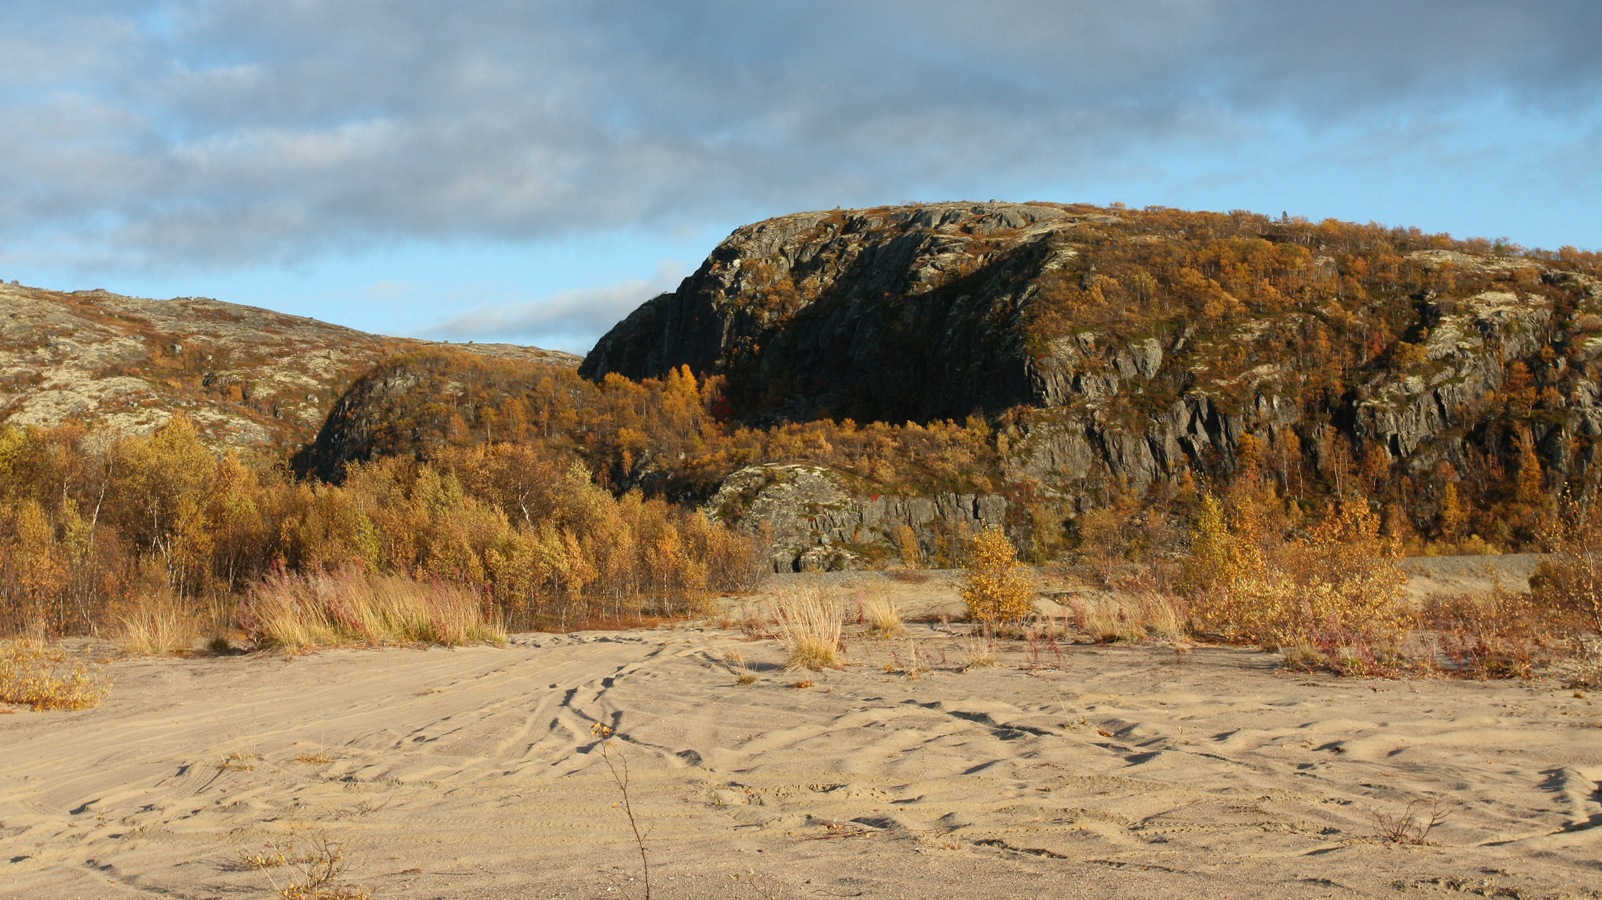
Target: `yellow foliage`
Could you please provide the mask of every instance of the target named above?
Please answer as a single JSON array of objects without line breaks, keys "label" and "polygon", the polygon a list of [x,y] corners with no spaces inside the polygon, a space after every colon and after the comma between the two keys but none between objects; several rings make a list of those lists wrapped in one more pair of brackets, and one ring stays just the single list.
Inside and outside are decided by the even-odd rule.
[{"label": "yellow foliage", "polygon": [[971,542],[966,584],[961,591],[971,619],[988,624],[1017,621],[1028,615],[1033,609],[1033,587],[1025,567],[1017,561],[1016,550],[1000,526],[991,526],[973,538]]},{"label": "yellow foliage", "polygon": [[916,538],[916,533],[910,525],[900,524],[893,529],[892,535],[904,565],[910,568],[922,568],[924,560],[922,552]]},{"label": "yellow foliage", "polygon": [[1303,537],[1269,548],[1225,515],[1216,498],[1204,497],[1193,528],[1191,552],[1183,567],[1182,586],[1190,598],[1193,621],[1198,628],[1233,641],[1257,642],[1269,646],[1315,646],[1330,652],[1353,645],[1386,648],[1398,643],[1412,619],[1402,600],[1406,577],[1400,567],[1400,545],[1380,534],[1380,520],[1363,499],[1343,498]]},{"label": "yellow foliage", "polygon": [[1578,617],[1585,629],[1602,635],[1602,508],[1570,499],[1563,503],[1554,552],[1537,569],[1531,581],[1532,599],[1541,608]]},{"label": "yellow foliage", "polygon": [[31,645],[23,642],[3,641],[0,645],[0,702],[26,705],[37,711],[87,709],[98,705],[109,690],[109,683],[99,668],[71,656],[59,647]]}]

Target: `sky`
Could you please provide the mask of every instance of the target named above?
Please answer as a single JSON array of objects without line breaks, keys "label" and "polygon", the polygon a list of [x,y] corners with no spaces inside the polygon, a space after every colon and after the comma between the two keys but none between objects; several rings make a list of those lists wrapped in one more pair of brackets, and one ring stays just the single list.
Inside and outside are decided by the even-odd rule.
[{"label": "sky", "polygon": [[1256,212],[1398,225],[1548,248],[1602,249],[1602,2],[1582,0],[1344,0],[1338,4],[1264,0],[451,0],[5,0],[0,30],[0,279],[59,290],[99,288],[144,297],[209,296],[399,336],[524,343],[579,352],[641,302],[678,285],[733,228],[800,210],[948,200],[1037,200]]}]

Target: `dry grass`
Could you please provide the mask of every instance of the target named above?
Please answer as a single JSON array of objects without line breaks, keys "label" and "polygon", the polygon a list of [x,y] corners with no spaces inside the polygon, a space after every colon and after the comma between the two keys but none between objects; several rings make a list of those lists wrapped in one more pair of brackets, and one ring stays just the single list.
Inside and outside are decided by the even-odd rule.
[{"label": "dry grass", "polygon": [[791,667],[819,671],[826,668],[840,668],[842,664],[840,652],[844,618],[841,607],[816,588],[791,590],[780,594],[773,600],[772,609],[777,625],[778,637],[788,652],[788,663]]},{"label": "dry grass", "polygon": [[394,576],[376,576],[347,567],[331,573],[274,574],[258,585],[241,605],[238,617],[254,644],[293,652],[327,646],[386,644],[439,644],[448,646],[505,641],[507,635],[499,622],[487,615],[479,598],[464,588],[439,582],[426,583]]},{"label": "dry grass", "polygon": [[1188,633],[1188,618],[1182,599],[1158,592],[1147,592],[1138,599],[1138,619],[1151,636],[1171,644],[1183,643]]},{"label": "dry grass", "polygon": [[1148,610],[1139,602],[1128,602],[1118,597],[1100,595],[1077,598],[1070,603],[1075,629],[1098,643],[1111,643],[1115,642],[1138,643],[1148,639],[1148,631],[1142,614]]},{"label": "dry grass", "polygon": [[900,606],[892,599],[876,596],[862,602],[862,612],[868,633],[876,638],[887,639],[898,635],[905,629]]},{"label": "dry grass", "polygon": [[758,681],[758,676],[753,673],[743,655],[739,651],[730,649],[723,654],[722,661],[729,673],[735,676],[737,684],[742,686],[752,684]]},{"label": "dry grass", "polygon": [[0,641],[0,702],[27,706],[36,711],[85,709],[97,706],[109,691],[110,683],[100,667],[69,654],[63,648],[18,641]]},{"label": "dry grass", "polygon": [[136,655],[161,655],[183,652],[192,649],[200,638],[201,630],[197,615],[174,593],[170,589],[142,594],[119,609],[113,616],[111,624],[111,637],[125,652]]},{"label": "dry grass", "polygon": [[240,750],[228,753],[217,766],[220,772],[245,772],[254,771],[256,764],[261,758],[258,754]]},{"label": "dry grass", "polygon": [[997,663],[997,654],[995,640],[989,633],[970,635],[959,643],[959,657],[962,661],[961,667],[964,671],[973,669],[995,667]]},{"label": "dry grass", "polygon": [[896,581],[911,584],[925,584],[931,580],[931,575],[925,571],[910,569],[895,569],[889,571],[889,577]]},{"label": "dry grass", "polygon": [[[343,845],[320,832],[303,835],[292,832],[283,843],[269,842],[261,853],[241,853],[240,860],[245,868],[263,872],[276,895],[284,900],[367,900],[373,895],[367,888],[343,881],[348,864]],[[285,876],[275,876],[272,872],[285,869]]]}]

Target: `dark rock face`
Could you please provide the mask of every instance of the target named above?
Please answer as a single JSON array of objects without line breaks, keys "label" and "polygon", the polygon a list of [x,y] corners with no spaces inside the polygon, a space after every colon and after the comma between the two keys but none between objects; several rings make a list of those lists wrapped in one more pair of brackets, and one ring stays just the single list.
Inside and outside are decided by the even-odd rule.
[{"label": "dark rock face", "polygon": [[677,291],[651,300],[604,336],[582,365],[580,374],[596,379],[611,371],[635,378],[659,376],[682,364],[699,373],[728,374],[731,392],[743,411],[892,420],[951,418],[1031,401],[1037,391],[1016,317],[1052,252],[1040,238],[1075,217],[1063,208],[1049,206],[946,204],[878,211],[798,214],[737,230]]}]

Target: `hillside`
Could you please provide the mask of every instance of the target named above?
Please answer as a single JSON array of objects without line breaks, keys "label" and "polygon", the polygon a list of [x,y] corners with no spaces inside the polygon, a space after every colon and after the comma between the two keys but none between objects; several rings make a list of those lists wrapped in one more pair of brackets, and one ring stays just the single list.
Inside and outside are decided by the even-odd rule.
[{"label": "hillside", "polygon": [[295,452],[296,471],[338,483],[349,464],[398,456],[456,471],[474,448],[514,444],[556,473],[579,464],[616,497],[635,489],[771,540],[774,568],[842,568],[893,562],[953,564],[974,531],[1001,523],[1028,558],[1147,558],[1175,553],[1199,495],[1246,490],[1293,531],[1342,494],[1362,493],[1389,531],[1416,552],[1540,549],[1562,493],[1592,490],[1602,414],[1602,261],[1571,248],[1551,253],[1392,228],[1230,214],[1040,204],[947,204],[795,214],[737,229],[677,291],[651,300],[608,333],[576,370],[573,357],[525,348],[443,345],[383,338],[259,310],[200,300],[152,301],[7,288],[0,357],[5,421],[147,430],[181,409],[212,446],[275,445]]},{"label": "hillside", "polygon": [[721,380],[735,416],[750,423],[828,419],[926,423],[980,414],[994,427],[1000,486],[1030,486],[1081,511],[1191,479],[1227,485],[1244,469],[1267,470],[1281,492],[1308,501],[1357,486],[1379,505],[1397,504],[1397,530],[1482,534],[1502,543],[1532,540],[1536,531],[1525,511],[1545,496],[1594,478],[1597,434],[1602,433],[1602,267],[1595,253],[1548,253],[1403,229],[1258,216],[1044,204],[945,204],[794,214],[737,229],[677,291],[650,300],[600,340],[579,371],[587,377],[656,377],[681,366]]},{"label": "hillside", "polygon": [[[0,424],[52,427],[71,421],[106,434],[150,432],[179,410],[191,417],[207,442],[217,447],[294,446],[310,441],[338,397],[356,377],[386,357],[431,346],[430,342],[380,336],[267,310],[193,297],[159,301],[126,297],[98,290],[67,293],[0,284]],[[578,360],[568,354],[507,345],[459,345],[478,354],[571,366]]]}]

